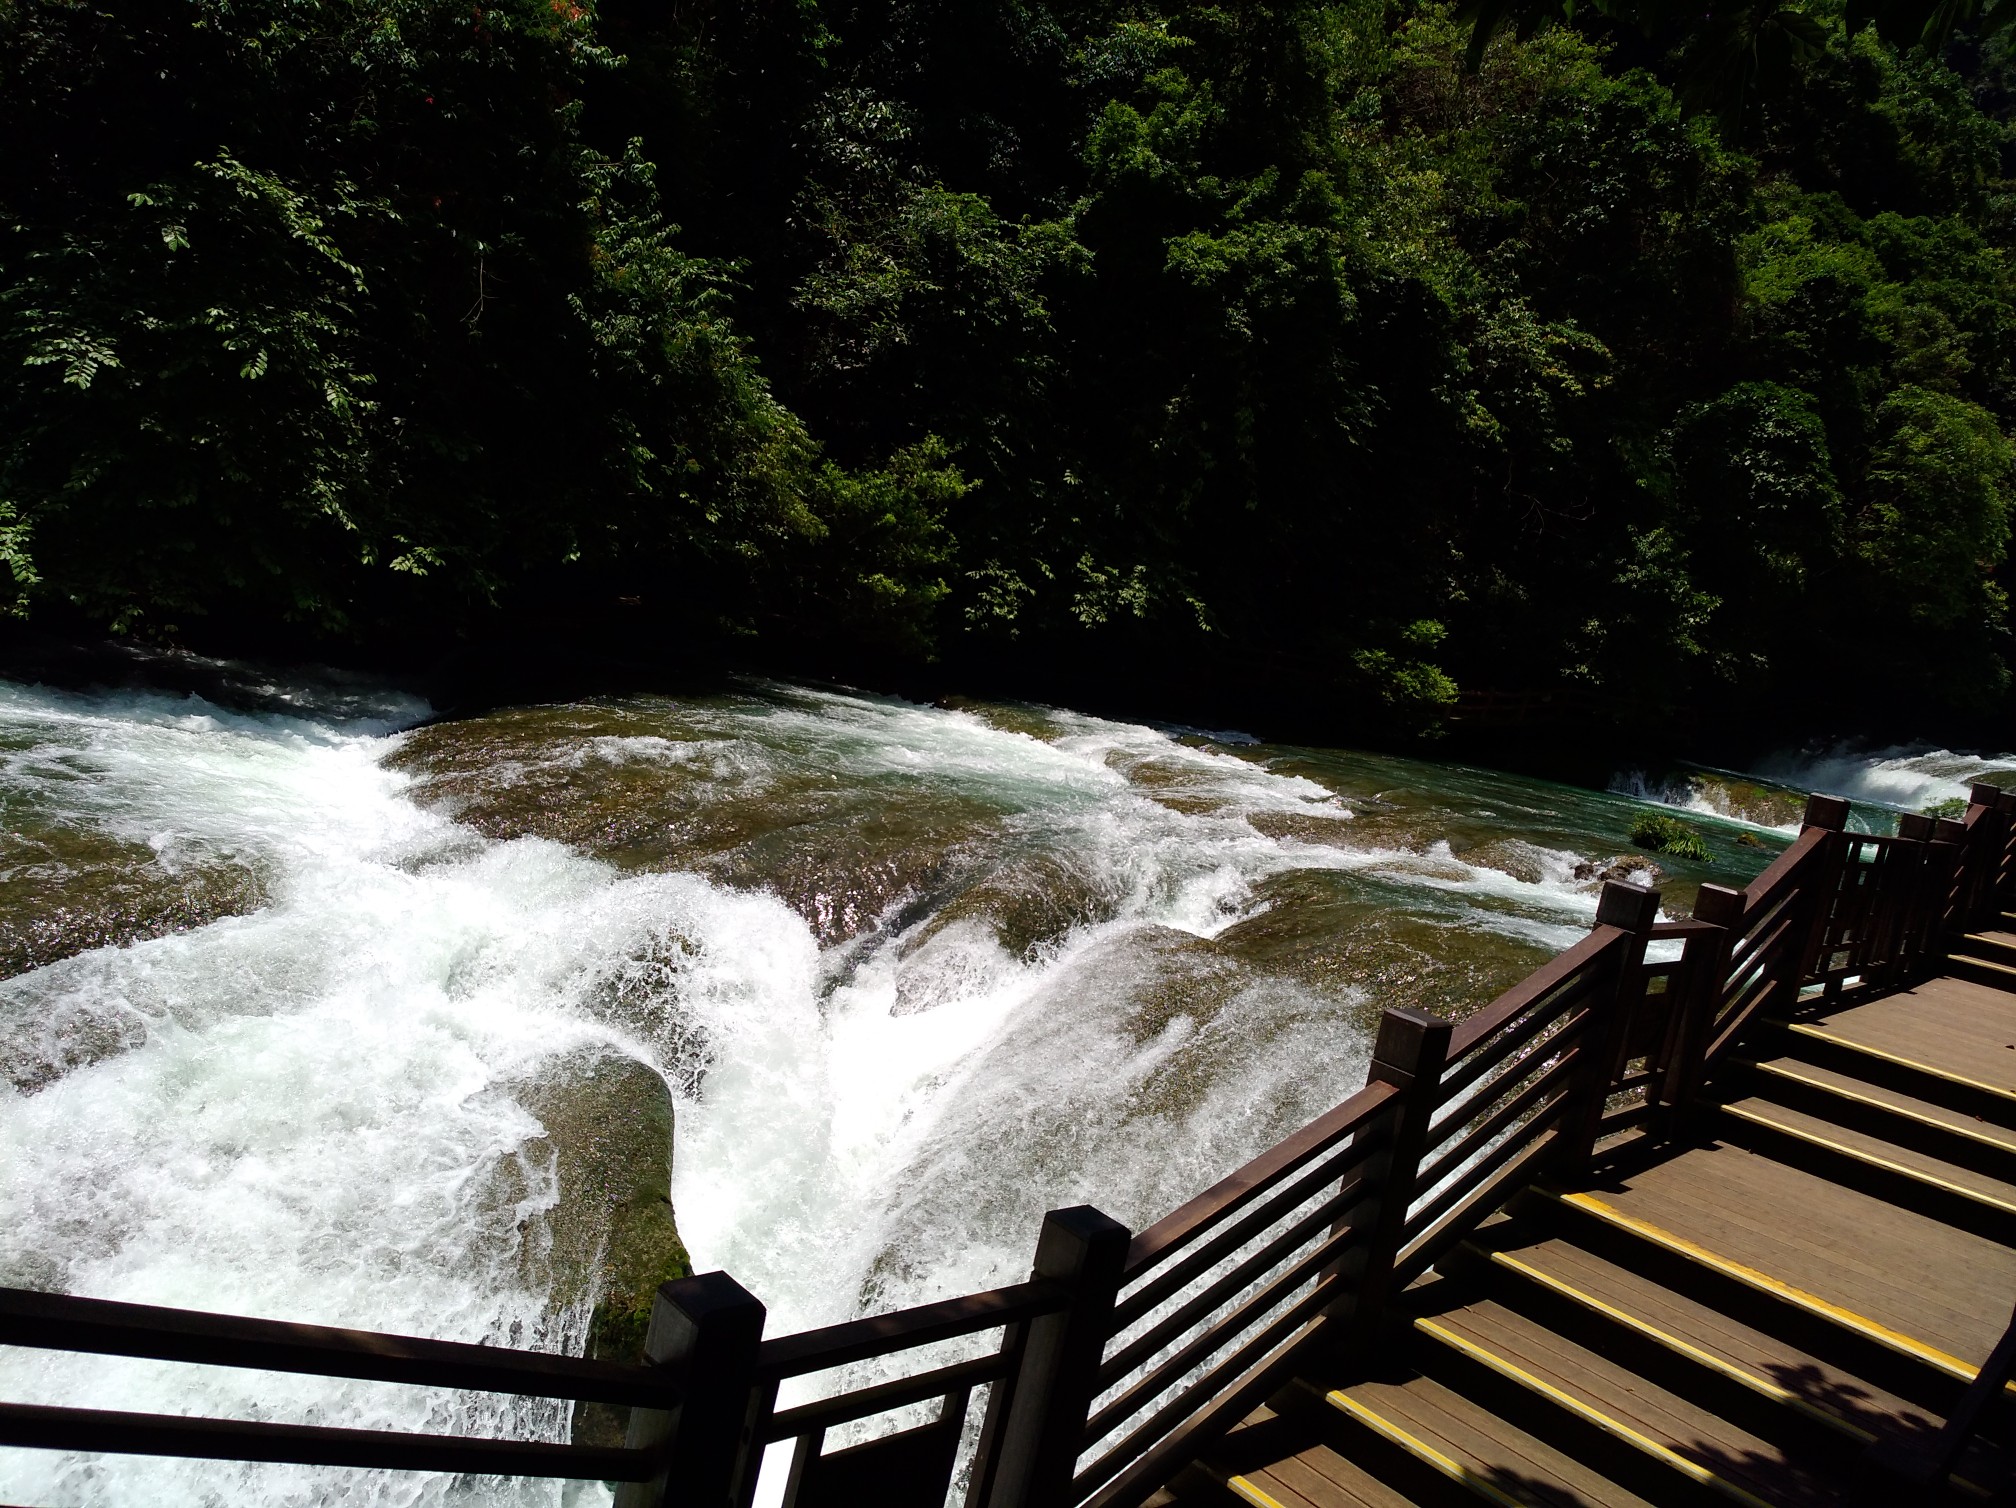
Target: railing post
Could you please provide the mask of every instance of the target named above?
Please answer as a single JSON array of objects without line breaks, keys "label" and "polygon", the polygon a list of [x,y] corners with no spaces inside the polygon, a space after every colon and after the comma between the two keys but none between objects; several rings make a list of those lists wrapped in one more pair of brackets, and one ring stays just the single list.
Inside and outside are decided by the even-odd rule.
[{"label": "railing post", "polygon": [[[1951,920],[1955,931],[1966,932],[1981,924],[2000,903],[2000,879],[2008,842],[2009,820],[2003,809],[2003,792],[1997,787],[1979,782],[1970,789],[1968,819],[1963,825],[1959,903]],[[1977,817],[1974,808],[1982,809]]]},{"label": "railing post", "polygon": [[650,1481],[619,1484],[614,1508],[734,1508],[746,1498],[762,1453],[754,1446],[757,1356],[765,1319],[765,1306],[725,1272],[711,1272],[663,1284],[655,1297],[645,1344],[646,1363],[666,1368],[681,1391],[681,1402],[669,1410],[632,1409],[626,1440],[627,1447],[663,1450],[663,1469]]},{"label": "railing post", "polygon": [[1963,930],[1957,910],[1964,874],[1966,828],[1964,822],[1951,818],[1936,820],[1928,852],[1928,888],[1931,892],[1925,947],[1928,953],[1943,952],[1949,945],[1949,932]]},{"label": "railing post", "polygon": [[1382,1011],[1367,1082],[1391,1084],[1399,1091],[1375,1123],[1360,1135],[1383,1138],[1384,1146],[1366,1161],[1361,1174],[1365,1194],[1340,1215],[1333,1230],[1355,1225],[1364,1233],[1337,1266],[1347,1281],[1345,1297],[1326,1312],[1345,1347],[1366,1340],[1385,1315],[1390,1301],[1394,1268],[1404,1242],[1407,1211],[1421,1190],[1417,1186],[1429,1125],[1436,1108],[1454,1028],[1453,1023],[1416,1008],[1390,1007]]},{"label": "railing post", "polygon": [[1913,845],[1914,865],[1908,890],[1894,934],[1892,964],[1885,977],[1891,985],[1901,986],[1915,973],[1935,934],[1940,882],[1940,850],[1935,842],[1939,826],[1932,817],[1907,813],[1899,818],[1898,837]]},{"label": "railing post", "polygon": [[1031,1278],[1063,1284],[1069,1295],[1063,1310],[1025,1322],[1005,1343],[1019,1357],[1012,1375],[993,1389],[969,1489],[968,1504],[988,1508],[1064,1508],[1082,1449],[1100,1362],[1112,1328],[1112,1315],[1131,1235],[1129,1229],[1091,1206],[1049,1211],[1042,1224]]},{"label": "railing post", "polygon": [[1845,847],[1837,836],[1845,832],[1851,808],[1848,799],[1816,794],[1809,796],[1802,823],[1802,832],[1818,829],[1837,835],[1825,848],[1819,879],[1809,886],[1808,894],[1797,903],[1807,909],[1799,921],[1805,932],[1804,945],[1796,956],[1796,971],[1791,982],[1789,1005],[1796,1006],[1801,988],[1821,963],[1821,954],[1829,932],[1840,887]]},{"label": "railing post", "polygon": [[1580,1177],[1588,1168],[1628,1034],[1631,1015],[1641,994],[1642,966],[1648,935],[1658,916],[1659,900],[1656,890],[1612,880],[1605,882],[1599,901],[1596,926],[1617,928],[1622,935],[1612,945],[1615,950],[1603,983],[1598,985],[1585,1009],[1586,1021],[1575,1051],[1584,1056],[1574,1069],[1563,1125],[1563,1144],[1555,1170],[1567,1177]]},{"label": "railing post", "polygon": [[2016,791],[2001,790],[1996,804],[2001,823],[2002,842],[1992,880],[1988,911],[1982,920],[1990,920],[2009,904],[2011,885],[2016,882]]},{"label": "railing post", "polygon": [[1703,884],[1694,907],[1694,919],[1716,930],[1688,938],[1683,975],[1687,993],[1675,1010],[1666,1070],[1656,1098],[1669,1129],[1691,1112],[1699,1098],[1705,1076],[1706,1056],[1714,1037],[1717,1014],[1727,983],[1733,951],[1745,904],[1741,892],[1723,885]]}]

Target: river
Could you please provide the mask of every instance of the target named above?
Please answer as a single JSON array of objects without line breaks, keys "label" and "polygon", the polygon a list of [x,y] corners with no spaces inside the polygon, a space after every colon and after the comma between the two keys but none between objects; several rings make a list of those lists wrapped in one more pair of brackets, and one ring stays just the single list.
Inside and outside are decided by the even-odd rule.
[{"label": "river", "polygon": [[[1377,1011],[1403,1002],[1464,1016],[1589,927],[1598,868],[1632,852],[1623,836],[1651,797],[1685,805],[1711,845],[1708,864],[1663,860],[1673,909],[1704,879],[1742,884],[1787,840],[1782,824],[1733,821],[1699,788],[1626,776],[1602,793],[1430,760],[1262,744],[1236,732],[1137,725],[1019,704],[918,705],[840,691],[751,683],[714,696],[604,699],[425,725],[425,704],[359,681],[289,679],[240,668],[232,698],[0,686],[0,1284],[578,1352],[592,1300],[573,1267],[553,1106],[587,1060],[645,1063],[669,1084],[678,1124],[670,1197],[696,1264],[729,1270],[768,1304],[772,1334],[1023,1278],[1042,1210],[1087,1201],[1138,1227],[1359,1086]],[[0,1398],[351,1426],[568,1437],[563,1407],[377,1385],[0,1350]],[[0,1500],[44,1504],[602,1503],[602,1488],[0,1451]],[[1994,761],[1905,751],[1780,764],[1764,773],[1913,807],[1958,794]]]}]

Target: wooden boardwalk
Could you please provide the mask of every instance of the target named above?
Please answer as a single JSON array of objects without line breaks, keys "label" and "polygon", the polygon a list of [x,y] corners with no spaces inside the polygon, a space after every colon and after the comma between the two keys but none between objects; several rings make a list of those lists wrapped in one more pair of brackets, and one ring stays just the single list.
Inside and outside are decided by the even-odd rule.
[{"label": "wooden boardwalk", "polygon": [[[1584,1508],[1630,1505],[1823,1505],[1922,1501],[1873,1472],[1864,1451],[1877,1441],[1924,1445],[1939,1429],[2006,1332],[2016,1296],[2016,973],[1955,958],[1952,973],[1859,1004],[1809,1005],[1752,1033],[1680,1138],[1615,1160],[1573,1188],[1535,1182],[1399,1296],[1394,1324],[1378,1341],[1311,1364],[1155,1499],[1160,1503],[1349,1508],[1484,1504]],[[2004,1501],[2012,1494],[2012,1458],[1977,1440],[1960,1460],[1952,1501]],[[2016,956],[2016,929],[1971,938],[1976,957]]]},{"label": "wooden boardwalk", "polygon": [[1851,831],[1847,801],[1814,796],[1801,835],[1744,891],[1702,885],[1691,917],[1661,920],[1653,891],[1606,883],[1590,933],[1461,1024],[1409,1007],[1384,1011],[1361,1089],[1139,1232],[1086,1205],[1045,1215],[1028,1280],[803,1332],[768,1337],[762,1301],[721,1271],[663,1285],[638,1364],[0,1288],[0,1344],[628,1406],[623,1446],[135,1413],[0,1399],[0,1446],[617,1482],[616,1508],[753,1508],[767,1447],[789,1446],[781,1508],[942,1508],[961,1495],[969,1508],[1465,1508],[2016,1503],[2010,1381],[2016,1359],[2016,916],[2016,793],[1978,786],[1962,820],[1903,815],[1893,836]]}]

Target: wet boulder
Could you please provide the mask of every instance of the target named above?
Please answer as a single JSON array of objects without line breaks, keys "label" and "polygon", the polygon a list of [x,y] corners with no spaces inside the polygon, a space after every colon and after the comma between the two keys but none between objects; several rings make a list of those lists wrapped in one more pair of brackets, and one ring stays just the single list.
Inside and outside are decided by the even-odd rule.
[{"label": "wet boulder", "polygon": [[1656,888],[1664,877],[1664,870],[1649,859],[1636,855],[1618,855],[1605,858],[1587,859],[1577,863],[1572,872],[1574,880],[1594,885],[1615,881]]},{"label": "wet boulder", "polygon": [[20,818],[0,832],[0,980],[94,949],[127,944],[198,927],[221,918],[256,910],[267,901],[265,879],[254,866],[223,858],[197,864],[171,865],[147,845],[80,827]]},{"label": "wet boulder", "polygon": [[[669,1195],[673,1153],[674,1109],[663,1078],[653,1066],[605,1049],[570,1055],[518,1091],[519,1101],[539,1119],[553,1156],[559,1198],[546,1217],[545,1241],[528,1246],[528,1260],[544,1267],[556,1309],[593,1295],[587,1354],[604,1360],[640,1361],[654,1297],[660,1284],[690,1275],[692,1266],[678,1233]],[[621,1444],[626,1410],[586,1403],[576,1410],[575,1439],[582,1443]]]}]

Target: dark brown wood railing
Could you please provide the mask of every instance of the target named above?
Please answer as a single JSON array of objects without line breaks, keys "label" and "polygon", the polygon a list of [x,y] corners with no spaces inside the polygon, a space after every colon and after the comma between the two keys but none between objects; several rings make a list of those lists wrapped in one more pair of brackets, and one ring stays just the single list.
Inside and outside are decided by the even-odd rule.
[{"label": "dark brown wood railing", "polygon": [[[616,1481],[620,1508],[747,1508],[766,1447],[792,1441],[786,1508],[821,1508],[873,1498],[895,1508],[941,1508],[964,1460],[969,1508],[1131,1508],[1287,1381],[1316,1352],[1364,1347],[1382,1332],[1392,1296],[1537,1176],[1572,1182],[1624,1143],[1674,1134],[1739,1041],[1802,1005],[1896,987],[1937,969],[1950,943],[1995,916],[2016,892],[2016,796],[1977,786],[1964,821],[1903,817],[1895,837],[1847,832],[1847,802],[1815,796],[1801,836],[1743,891],[1704,885],[1693,918],[1660,923],[1652,891],[1608,884],[1592,933],[1460,1025],[1411,1009],[1383,1014],[1366,1085],[1329,1112],[1138,1234],[1089,1206],[1046,1215],[1029,1282],[766,1341],[763,1305],[725,1273],[702,1274],[659,1291],[642,1366],[0,1289],[0,1343],[630,1406],[622,1449],[0,1404],[0,1445]],[[1916,1472],[1947,1471],[1973,1423],[1963,1407]],[[825,1397],[779,1407],[785,1382],[830,1377]],[[828,1436],[873,1418],[894,1426],[828,1450]],[[1996,1355],[2016,1367],[2016,1339]]]}]

